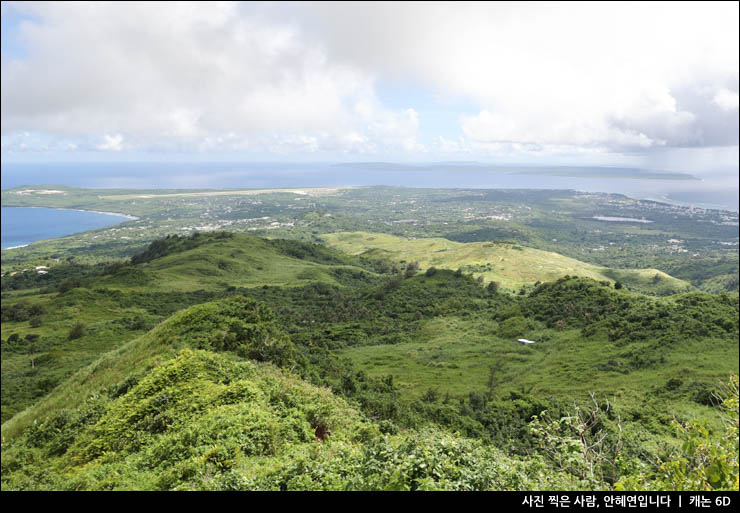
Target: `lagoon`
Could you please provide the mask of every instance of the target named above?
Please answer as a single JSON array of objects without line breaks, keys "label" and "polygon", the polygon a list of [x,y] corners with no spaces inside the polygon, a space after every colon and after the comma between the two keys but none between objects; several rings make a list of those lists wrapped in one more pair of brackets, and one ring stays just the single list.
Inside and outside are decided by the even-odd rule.
[{"label": "lagoon", "polygon": [[3,250],[27,245],[37,241],[61,237],[89,230],[108,227],[126,221],[132,217],[117,214],[66,209],[11,207],[1,207],[1,246]]}]

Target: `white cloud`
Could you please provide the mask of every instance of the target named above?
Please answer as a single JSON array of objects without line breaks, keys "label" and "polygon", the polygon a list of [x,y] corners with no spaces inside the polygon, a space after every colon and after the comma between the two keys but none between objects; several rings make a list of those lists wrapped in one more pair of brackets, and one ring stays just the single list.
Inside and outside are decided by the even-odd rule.
[{"label": "white cloud", "polygon": [[[705,89],[725,88],[718,105],[731,107],[737,94],[738,70],[738,3],[580,3],[573,3],[397,4],[302,4],[297,8],[316,38],[325,41],[329,57],[390,77],[412,79],[448,93],[470,97],[482,107],[478,115],[462,118],[462,131],[473,140],[545,145],[595,145],[626,151],[663,146],[693,146],[737,144],[737,111],[711,109],[712,98],[698,94]],[[688,94],[703,103],[689,106],[682,103]],[[710,129],[714,124],[730,127],[730,131]]]},{"label": "white cloud", "polygon": [[[304,39],[297,24],[265,19],[258,6],[229,3],[54,3],[13,5],[16,10],[31,10],[35,18],[23,24],[20,31],[30,56],[16,59],[4,55],[2,79],[2,131],[4,135],[24,130],[51,133],[74,140],[88,135],[107,134],[98,149],[118,152],[124,136],[128,146],[151,150],[175,151],[248,149],[266,151],[319,151],[325,143],[346,151],[356,151],[371,138],[376,146],[402,136],[393,146],[407,147],[419,126],[403,122],[408,113],[387,111],[375,98],[369,74],[350,64],[329,62],[321,45]],[[363,134],[361,138],[344,137],[353,131]],[[364,109],[354,108],[362,102]]]},{"label": "white cloud", "polygon": [[713,102],[722,109],[726,111],[738,110],[740,103],[740,98],[737,91],[731,91],[725,88],[721,88],[713,98]]},{"label": "white cloud", "polygon": [[[456,151],[493,153],[644,152],[673,147],[736,146],[738,137],[738,3],[423,3],[275,3],[55,3],[3,4],[4,11],[29,11],[33,16],[19,28],[28,56],[2,55],[2,136],[26,131],[51,134],[67,143],[110,151],[134,148],[149,151],[270,151],[280,153],[348,153],[382,155]],[[425,123],[424,110],[412,104],[389,110],[377,98],[374,87],[379,81],[409,81],[439,96],[467,97],[477,108],[477,114],[460,115],[461,140],[440,139],[428,148],[418,142]]]},{"label": "white cloud", "polygon": [[122,150],[123,136],[119,134],[113,135],[109,135],[107,134],[103,136],[104,141],[96,146],[96,149],[103,151],[115,151],[117,152]]}]

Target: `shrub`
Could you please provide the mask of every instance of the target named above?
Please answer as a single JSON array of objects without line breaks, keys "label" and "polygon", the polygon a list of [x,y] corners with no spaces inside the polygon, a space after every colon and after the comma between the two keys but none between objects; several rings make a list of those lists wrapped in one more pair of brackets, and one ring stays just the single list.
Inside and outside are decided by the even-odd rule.
[{"label": "shrub", "polygon": [[407,264],[405,276],[408,278],[414,276],[418,271],[419,267],[419,263],[416,261]]},{"label": "shrub", "polygon": [[74,288],[78,288],[82,285],[79,279],[70,278],[62,281],[58,287],[58,293],[64,293]]},{"label": "shrub", "polygon": [[78,321],[70,330],[68,334],[68,340],[72,340],[81,338],[85,333],[85,326],[82,322]]},{"label": "shrub", "polygon": [[694,421],[684,424],[674,421],[674,427],[682,443],[664,462],[660,462],[656,473],[625,477],[616,483],[615,489],[623,490],[738,490],[739,473],[738,468],[738,423],[738,376],[734,375],[717,398],[724,416],[725,431],[717,435],[712,435],[704,424]]}]

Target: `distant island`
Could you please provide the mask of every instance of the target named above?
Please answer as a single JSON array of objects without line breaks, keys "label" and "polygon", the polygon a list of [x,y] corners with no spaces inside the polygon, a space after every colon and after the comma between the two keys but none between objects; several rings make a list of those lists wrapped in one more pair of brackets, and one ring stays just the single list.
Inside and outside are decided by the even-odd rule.
[{"label": "distant island", "polygon": [[454,162],[438,162],[422,164],[393,163],[389,162],[352,162],[335,164],[335,167],[340,167],[373,171],[435,171],[476,170],[505,174],[595,178],[663,180],[701,180],[699,178],[687,173],[658,171],[636,168],[624,168],[591,166],[587,167],[569,166],[544,167],[540,166],[512,166],[488,165],[473,161],[456,161]]},{"label": "distant island", "polygon": [[636,168],[589,167],[567,167],[549,167],[517,168],[508,174],[524,174],[554,176],[594,178],[623,178],[657,180],[701,180],[697,177],[686,173],[672,172],[654,171]]}]

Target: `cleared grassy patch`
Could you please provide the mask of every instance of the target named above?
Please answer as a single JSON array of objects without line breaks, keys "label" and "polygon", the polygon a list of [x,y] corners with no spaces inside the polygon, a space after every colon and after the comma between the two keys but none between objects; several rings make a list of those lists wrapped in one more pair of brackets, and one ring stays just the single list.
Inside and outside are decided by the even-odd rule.
[{"label": "cleared grassy patch", "polygon": [[[483,277],[484,282],[498,281],[505,289],[514,290],[538,282],[552,281],[567,275],[584,277],[612,282],[620,280],[627,286],[634,286],[637,291],[662,295],[692,289],[689,284],[654,269],[636,270],[611,270],[551,252],[539,250],[511,243],[498,241],[465,243],[456,242],[441,238],[424,238],[412,239],[379,233],[357,232],[343,232],[321,235],[326,243],[348,254],[408,261],[418,261],[423,270],[432,267],[451,269],[461,268],[466,273]],[[660,280],[653,280],[657,274]]]},{"label": "cleared grassy patch", "polygon": [[407,399],[420,398],[431,388],[443,397],[447,394],[453,399],[466,397],[470,392],[481,393],[492,391],[494,397],[505,398],[512,392],[527,392],[543,398],[587,401],[592,393],[602,398],[608,397],[629,410],[649,409],[650,414],[660,415],[660,422],[671,420],[665,416],[664,403],[669,401],[673,410],[688,418],[699,415],[713,417],[711,410],[699,402],[701,392],[722,383],[732,373],[738,373],[738,345],[725,339],[677,340],[669,347],[658,351],[661,356],[636,368],[632,355],[655,354],[651,341],[624,343],[610,342],[603,336],[584,337],[578,329],[561,331],[534,326],[519,335],[535,341],[534,345],[524,346],[517,344],[517,336],[502,336],[503,328],[497,322],[478,318],[443,317],[431,319],[423,324],[411,342],[392,345],[353,347],[338,352],[373,377],[392,375]]},{"label": "cleared grassy patch", "polygon": [[150,291],[166,290],[173,291],[220,290],[230,286],[239,287],[279,286],[299,287],[316,281],[341,286],[330,272],[339,268],[365,273],[364,269],[335,262],[329,265],[283,252],[263,239],[234,233],[230,238],[206,242],[194,248],[156,258],[137,266],[133,276],[112,276],[100,283],[114,289]]}]

